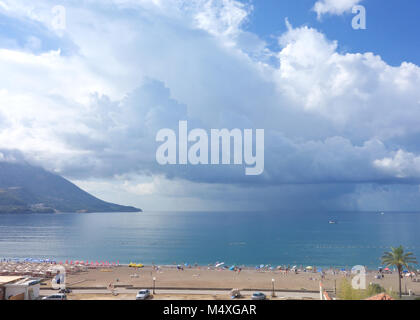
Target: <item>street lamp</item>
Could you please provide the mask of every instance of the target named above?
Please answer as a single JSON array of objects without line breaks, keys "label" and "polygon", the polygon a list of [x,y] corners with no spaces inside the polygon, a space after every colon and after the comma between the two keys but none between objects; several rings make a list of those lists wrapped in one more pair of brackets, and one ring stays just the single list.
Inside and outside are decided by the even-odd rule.
[{"label": "street lamp", "polygon": [[274,284],[275,280],[273,277],[272,282],[272,297],[273,297],[277,296],[275,295],[275,291]]},{"label": "street lamp", "polygon": [[154,277],[152,278],[153,282],[153,294],[155,294],[155,287],[156,277]]}]

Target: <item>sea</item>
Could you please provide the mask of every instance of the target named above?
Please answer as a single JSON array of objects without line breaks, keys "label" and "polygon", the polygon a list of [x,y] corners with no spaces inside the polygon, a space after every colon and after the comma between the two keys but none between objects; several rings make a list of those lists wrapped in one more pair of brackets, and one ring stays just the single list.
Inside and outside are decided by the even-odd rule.
[{"label": "sea", "polygon": [[[227,265],[242,265],[251,267],[262,265],[316,266],[322,267],[350,268],[356,265],[363,265],[373,269],[381,266],[380,257],[393,246],[403,246],[420,258],[420,213],[387,212],[383,213],[375,212],[143,212],[141,213],[82,213],[38,214],[0,214],[0,259],[8,258],[23,259],[27,258],[60,261],[118,262],[124,264],[131,262],[156,265],[187,264],[207,265],[223,262]],[[331,219],[337,223],[330,224]]]}]

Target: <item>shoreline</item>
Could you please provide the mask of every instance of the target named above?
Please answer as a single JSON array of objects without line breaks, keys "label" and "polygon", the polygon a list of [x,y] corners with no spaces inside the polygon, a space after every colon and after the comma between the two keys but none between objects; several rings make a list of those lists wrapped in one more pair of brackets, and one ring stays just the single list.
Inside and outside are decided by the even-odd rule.
[{"label": "shoreline", "polygon": [[[339,271],[331,269],[325,270],[321,273],[313,270],[292,272],[285,270],[258,270],[247,268],[235,271],[224,268],[212,268],[200,266],[180,269],[173,265],[156,267],[146,266],[139,268],[129,267],[125,265],[92,267],[64,265],[66,272],[65,284],[70,288],[77,290],[108,290],[111,285],[114,289],[131,290],[146,288],[150,289],[154,287],[160,290],[190,290],[196,292],[200,290],[220,290],[224,291],[236,288],[246,291],[270,291],[274,285],[276,291],[291,292],[319,292],[320,281],[327,292],[336,292],[343,279],[351,280],[351,274],[347,271]],[[9,263],[10,270],[12,266],[21,271],[9,272],[8,276],[18,276],[44,279],[42,288],[51,289],[51,282],[57,272],[52,272],[54,264],[21,263]],[[377,278],[378,270],[368,270],[366,274],[367,283],[373,283],[378,284],[387,290],[396,290],[398,283],[398,276],[396,272],[385,273],[383,278]],[[420,295],[420,282],[414,282],[411,277],[403,277],[403,288],[411,291]],[[6,263],[0,262],[0,272],[5,269]]]},{"label": "shoreline", "polygon": [[[307,267],[311,267],[315,270],[333,270],[337,272],[346,271],[350,272],[354,266],[364,266],[367,272],[377,272],[380,267],[385,268],[379,262],[376,267],[372,265],[357,264],[353,265],[334,265],[325,266],[318,264],[275,264],[262,264],[258,265],[254,264],[243,264],[227,263],[221,262],[223,265],[219,267],[215,267],[219,262],[214,263],[202,264],[196,263],[192,264],[188,263],[163,263],[133,262],[120,262],[112,260],[95,260],[63,259],[56,260],[47,258],[43,259],[32,258],[0,257],[0,263],[8,262],[13,263],[24,263],[45,264],[69,266],[84,266],[90,268],[116,267],[130,267],[131,264],[140,264],[144,267],[176,268],[180,266],[185,269],[197,268],[226,269],[233,267],[240,268],[243,270],[264,270],[268,271],[285,270],[287,267],[289,271],[295,269],[300,269],[301,273],[305,271]],[[420,265],[414,267],[420,274]]]}]

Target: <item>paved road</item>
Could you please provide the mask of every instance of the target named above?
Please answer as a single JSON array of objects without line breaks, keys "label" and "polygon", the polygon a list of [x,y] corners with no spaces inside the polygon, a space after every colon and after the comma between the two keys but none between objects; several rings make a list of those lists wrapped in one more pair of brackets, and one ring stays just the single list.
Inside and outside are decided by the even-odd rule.
[{"label": "paved road", "polygon": [[[160,290],[156,290],[156,294],[175,295],[230,295],[230,291],[214,290],[186,290],[180,289],[164,290],[158,289]],[[306,298],[319,299],[319,293],[290,292],[286,292],[276,291],[276,296],[279,298],[286,298],[299,299]],[[79,289],[75,290],[72,290],[72,293],[77,294],[108,294],[111,292],[109,290],[99,289]],[[116,288],[115,292],[119,294],[132,294],[134,298],[138,291],[137,289]],[[42,290],[41,293],[44,296],[57,293],[57,291],[53,290]],[[252,291],[241,291],[242,295],[248,299],[252,295]],[[263,291],[268,297],[271,296],[271,291]]]}]

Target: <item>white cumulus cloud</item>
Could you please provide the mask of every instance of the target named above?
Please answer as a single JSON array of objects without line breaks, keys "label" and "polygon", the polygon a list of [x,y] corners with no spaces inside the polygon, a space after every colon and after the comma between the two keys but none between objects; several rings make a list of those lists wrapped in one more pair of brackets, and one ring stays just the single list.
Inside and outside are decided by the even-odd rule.
[{"label": "white cumulus cloud", "polygon": [[363,1],[364,0],[320,0],[315,3],[313,9],[317,14],[318,18],[319,18],[323,17],[321,16],[327,14],[336,15],[342,15],[343,13],[351,11],[352,7],[356,5]]},{"label": "white cumulus cloud", "polygon": [[[84,2],[75,0],[66,4],[67,26],[64,34],[50,39],[53,49],[44,49],[42,33],[25,48],[0,48],[0,69],[5,76],[0,78],[0,149],[18,149],[29,159],[76,181],[90,191],[103,190],[97,195],[118,202],[128,193],[129,203],[142,207],[142,201],[159,202],[159,208],[165,207],[161,199],[189,199],[180,204],[185,210],[190,202],[196,208],[216,203],[219,208],[229,203],[240,208],[263,202],[268,206],[305,205],[300,199],[319,200],[319,205],[338,204],[367,206],[367,196],[360,201],[364,189],[374,200],[387,193],[375,189],[375,185],[387,181],[409,184],[420,178],[418,149],[415,143],[420,135],[420,67],[407,61],[398,66],[390,66],[375,52],[346,53],[338,51],[338,42],[312,27],[289,27],[279,38],[280,50],[273,52],[257,35],[243,30],[253,7],[234,0],[159,1],[155,0],[95,0]],[[245,177],[243,168],[221,167],[163,167],[155,164],[156,132],[163,127],[175,128],[179,120],[188,120],[190,128],[264,128],[266,133],[265,174],[256,178]],[[2,12],[15,22],[34,21],[50,31],[50,12],[56,1],[29,2],[3,0]],[[320,13],[342,14],[358,1],[321,1],[317,7]],[[61,50],[61,37],[71,40],[73,51]],[[22,27],[22,39],[32,39],[32,30]],[[278,65],[267,64],[267,55],[278,60]],[[205,205],[197,205],[201,199]]]},{"label": "white cumulus cloud", "polygon": [[398,178],[416,177],[420,177],[420,155],[416,155],[410,152],[406,152],[402,150],[398,150],[393,157],[389,157],[380,159],[374,161],[374,165],[388,173],[392,176]]}]

